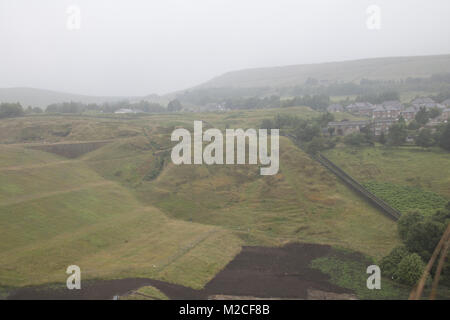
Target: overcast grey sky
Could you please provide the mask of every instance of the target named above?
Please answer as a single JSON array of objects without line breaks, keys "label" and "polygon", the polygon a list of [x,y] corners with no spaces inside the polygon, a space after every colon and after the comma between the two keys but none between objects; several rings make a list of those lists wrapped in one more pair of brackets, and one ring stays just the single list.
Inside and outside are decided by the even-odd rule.
[{"label": "overcast grey sky", "polygon": [[[0,0],[0,87],[32,87],[93,95],[143,95],[153,93],[161,94],[194,86],[224,72],[247,68],[346,60],[372,57],[439,54],[450,53],[450,1],[444,0],[215,0],[41,0]],[[366,27],[367,7],[375,4],[381,8],[381,30],[371,30]],[[71,4],[80,7],[80,29],[69,30],[66,25],[70,15],[65,11]]]}]

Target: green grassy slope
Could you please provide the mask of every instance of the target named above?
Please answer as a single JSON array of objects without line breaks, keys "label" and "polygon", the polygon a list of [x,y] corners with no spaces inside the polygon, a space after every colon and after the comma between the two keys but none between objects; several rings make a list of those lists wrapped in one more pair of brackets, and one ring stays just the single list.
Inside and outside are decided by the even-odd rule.
[{"label": "green grassy slope", "polygon": [[[0,264],[0,285],[17,286],[65,281],[65,268],[71,264],[80,265],[85,278],[107,278],[144,276],[200,288],[233,258],[242,245],[280,245],[293,241],[322,243],[359,251],[377,259],[388,253],[398,242],[395,223],[365,202],[286,138],[280,137],[280,173],[274,176],[259,176],[259,167],[250,165],[226,166],[174,166],[170,160],[170,134],[175,126],[192,127],[193,121],[203,119],[206,125],[220,128],[257,127],[262,119],[271,117],[280,112],[293,114],[305,118],[316,116],[316,112],[303,106],[285,109],[173,115],[157,115],[127,119],[116,118],[78,117],[71,118],[41,117],[0,121],[0,131],[12,133],[7,138],[16,141],[15,145],[0,145]],[[107,145],[72,160],[29,148],[19,143],[23,130],[38,127],[44,124],[38,143],[46,141],[71,142],[89,140],[112,139]],[[70,125],[72,131],[66,136],[53,135],[54,126]],[[93,132],[98,132],[99,136],[89,136]]]},{"label": "green grassy slope", "polygon": [[238,236],[248,244],[278,245],[291,241],[305,241],[337,245],[361,251],[376,257],[386,254],[397,242],[394,222],[385,217],[344,186],[338,180],[285,138],[281,138],[280,154],[281,170],[277,176],[259,176],[259,167],[247,165],[234,166],[228,165],[197,166],[189,165],[176,166],[170,162],[169,154],[165,156],[163,164],[155,178],[150,179],[146,178],[155,170],[155,161],[158,157],[159,149],[165,150],[166,146],[162,145],[162,141],[166,141],[170,138],[165,134],[148,136],[146,141],[142,136],[111,144],[87,155],[83,160],[104,177],[118,182],[130,188],[143,203],[155,206],[168,214],[172,218],[204,224],[224,227]]},{"label": "green grassy slope", "polygon": [[[84,278],[109,278],[142,276],[165,280],[199,288],[214,276],[240,249],[240,240],[225,229],[170,219],[159,210],[151,206],[144,206],[125,188],[116,183],[104,179],[84,163],[77,160],[62,162],[57,156],[43,167],[28,165],[9,167],[16,154],[19,164],[21,155],[17,146],[13,148],[2,147],[2,158],[8,166],[0,166],[0,285],[17,286],[55,282],[64,282],[66,278],[65,269],[72,264],[80,265]],[[23,150],[27,153],[27,161],[42,160],[42,153],[38,151]]]}]

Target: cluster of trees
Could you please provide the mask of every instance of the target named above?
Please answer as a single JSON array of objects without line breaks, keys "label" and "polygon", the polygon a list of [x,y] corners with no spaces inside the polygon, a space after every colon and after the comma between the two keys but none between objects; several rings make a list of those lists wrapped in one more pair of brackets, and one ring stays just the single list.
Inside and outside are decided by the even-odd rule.
[{"label": "cluster of trees", "polygon": [[311,95],[299,96],[287,99],[282,99],[277,95],[270,95],[272,96],[260,97],[255,96],[249,97],[245,97],[227,98],[217,102],[217,103],[223,105],[227,109],[233,110],[246,109],[254,109],[275,108],[297,106],[308,106],[314,109],[320,110],[324,110],[330,105],[330,97],[327,95]]},{"label": "cluster of trees", "polygon": [[0,118],[4,118],[19,117],[24,115],[24,111],[20,103],[1,103],[0,106]]},{"label": "cluster of trees", "polygon": [[434,146],[438,146],[450,152],[450,122],[446,123],[448,124],[443,124],[439,126],[433,130],[429,128],[421,128],[416,130],[416,134],[414,140],[416,145],[422,147],[426,148]]},{"label": "cluster of trees", "polygon": [[336,139],[323,134],[326,127],[329,122],[334,120],[334,116],[329,113],[324,113],[320,116],[309,120],[301,119],[295,116],[278,114],[272,119],[265,119],[262,121],[261,128],[266,129],[281,129],[282,134],[286,134],[292,137],[309,152],[314,154],[319,151],[332,148],[336,145]]},{"label": "cluster of trees", "polygon": [[343,142],[348,145],[353,146],[370,146],[374,145],[375,138],[370,127],[366,127],[362,129],[360,133],[353,133],[348,135],[344,137]]},{"label": "cluster of trees", "polygon": [[419,126],[423,126],[427,124],[429,120],[437,117],[441,115],[442,114],[442,110],[436,107],[428,110],[425,107],[421,107],[415,116],[415,123],[419,125]]},{"label": "cluster of trees", "polygon": [[124,108],[135,110],[148,113],[159,113],[166,112],[166,108],[157,103],[154,103],[142,100],[142,101],[135,103],[131,104],[127,101],[121,101],[110,103],[96,104],[94,103],[90,104],[86,104],[79,102],[68,102],[58,103],[52,104],[47,107],[45,112],[50,113],[61,113],[78,114],[91,111],[98,112],[109,113],[113,113],[118,110]]},{"label": "cluster of trees", "polygon": [[24,110],[25,114],[40,114],[44,112],[41,108],[37,107],[33,107],[29,106]]},{"label": "cluster of trees", "polygon": [[[215,88],[201,88],[193,90],[188,90],[177,95],[177,99],[182,103],[202,106],[213,103],[218,104],[228,103],[230,109],[235,108],[264,108],[262,101],[256,101],[271,96],[288,97],[297,97],[289,100],[297,100],[290,105],[305,105],[320,108],[324,107],[324,98],[332,96],[357,96],[357,98],[346,102],[350,103],[356,101],[365,101],[373,103],[379,103],[390,100],[397,100],[399,95],[398,93],[415,91],[438,92],[444,92],[433,98],[434,100],[440,102],[446,99],[450,98],[450,73],[444,73],[422,78],[410,78],[399,80],[375,80],[363,79],[358,82],[324,82],[314,78],[307,79],[303,85],[287,87],[277,87],[231,88],[233,87]],[[276,103],[269,107],[276,107]]]},{"label": "cluster of trees", "polygon": [[240,99],[246,99],[250,97],[262,97],[267,95],[271,95],[269,87],[249,88],[227,87],[223,87],[221,88],[198,88],[194,90],[187,90],[177,95],[177,99],[184,104],[188,104],[200,106],[204,106],[208,104],[221,104],[228,100],[230,101],[234,101],[238,104]]},{"label": "cluster of trees", "polygon": [[[434,146],[438,146],[450,152],[450,123],[444,124],[433,129],[422,127],[419,123],[421,115],[417,119],[411,122],[407,125],[405,121],[401,116],[397,122],[390,126],[387,136],[383,133],[376,138],[373,133],[372,124],[362,129],[361,132],[350,134],[344,137],[343,142],[348,145],[355,146],[374,145],[375,142],[390,146],[399,146],[405,144],[408,136],[414,137],[415,145],[426,148]],[[329,131],[330,136],[334,135],[334,131]]]},{"label": "cluster of trees", "polygon": [[328,123],[334,120],[334,115],[327,112],[321,114],[321,116],[308,120],[297,118],[299,117],[283,114],[278,114],[272,119],[265,119],[262,121],[261,128],[270,129],[281,129],[284,134],[288,134],[293,137],[309,152],[313,153],[332,148],[340,141],[344,142],[345,144],[357,147],[362,146],[370,146],[377,142],[391,146],[399,146],[405,143],[408,136],[415,136],[415,141],[416,145],[423,147],[439,146],[444,149],[450,151],[450,122],[439,127],[433,131],[428,128],[422,128],[419,130],[411,130],[402,117],[391,126],[387,135],[382,134],[377,137],[374,135],[372,125],[367,126],[359,132],[347,135],[341,141],[339,137],[335,137],[335,133],[333,128],[326,129]]},{"label": "cluster of trees", "polygon": [[[393,249],[390,254],[383,258],[381,262],[380,267],[384,276],[388,276],[402,283],[413,285],[419,280],[424,270],[425,264],[430,258],[435,248],[443,234],[450,220],[450,201],[445,209],[436,211],[432,216],[426,216],[419,212],[412,212],[402,215],[397,225],[398,233],[403,243],[402,245]],[[446,261],[441,276],[442,283],[450,285],[450,262]],[[434,275],[434,268],[431,273]]]},{"label": "cluster of trees", "polygon": [[183,107],[179,101],[180,100],[175,99],[175,100],[170,101],[167,108],[167,111],[172,112],[176,112],[181,111]]},{"label": "cluster of trees", "polygon": [[[88,104],[77,102],[65,102],[48,105],[45,112],[49,113],[82,114],[80,113],[94,111],[92,112],[112,113],[123,108],[131,109],[140,112],[149,113],[153,113],[176,112],[182,110],[183,107],[179,101],[176,99],[170,102],[166,108],[159,104],[141,100],[143,101],[131,104],[126,101],[120,101],[111,103],[95,104],[96,103]],[[23,116],[25,114],[36,114],[43,113],[44,111],[37,107],[32,107],[30,106],[24,110],[20,103],[0,103],[0,118]]]},{"label": "cluster of trees", "polygon": [[357,96],[355,100],[355,102],[368,102],[372,104],[380,104],[386,101],[399,100],[400,97],[398,92],[390,90],[391,91],[386,91],[379,93],[371,93]]}]

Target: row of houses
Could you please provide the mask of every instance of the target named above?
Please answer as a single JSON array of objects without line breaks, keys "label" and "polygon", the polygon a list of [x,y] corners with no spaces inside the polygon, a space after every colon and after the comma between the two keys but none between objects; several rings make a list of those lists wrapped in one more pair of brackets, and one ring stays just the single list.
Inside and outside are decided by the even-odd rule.
[{"label": "row of houses", "polygon": [[366,127],[371,126],[371,130],[373,130],[374,135],[378,136],[382,133],[386,134],[388,131],[390,126],[394,124],[398,119],[377,119],[375,120],[368,120],[352,121],[328,122],[328,128],[333,128],[336,135],[340,136],[344,136],[352,133],[359,132]]},{"label": "row of houses", "polygon": [[[370,120],[366,120],[350,121],[346,120],[338,122],[328,122],[328,128],[334,128],[335,135],[342,136],[361,131],[361,129],[366,128],[368,125],[376,137],[382,134],[382,133],[387,134],[391,126],[398,121],[398,118],[391,118],[379,119],[375,118]],[[446,108],[440,116],[436,118],[429,121],[426,126],[431,128],[444,122],[448,121],[450,118],[450,108]]]},{"label": "row of houses", "polygon": [[356,115],[368,117],[374,119],[397,119],[401,116],[408,121],[414,119],[416,114],[422,107],[428,110],[435,108],[441,109],[443,118],[448,120],[450,111],[450,98],[441,103],[437,103],[430,98],[418,98],[412,101],[407,108],[399,101],[388,101],[376,105],[366,102],[357,102],[344,107],[338,104],[333,104],[329,106],[327,110],[330,112],[342,112],[346,111]]}]

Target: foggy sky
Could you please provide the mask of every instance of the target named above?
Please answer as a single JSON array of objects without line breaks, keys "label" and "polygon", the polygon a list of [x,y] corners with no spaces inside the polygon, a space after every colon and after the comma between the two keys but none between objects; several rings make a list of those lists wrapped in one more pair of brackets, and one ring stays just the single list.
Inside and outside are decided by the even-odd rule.
[{"label": "foggy sky", "polygon": [[[450,54],[450,0],[307,0],[109,0],[0,0],[0,87],[31,87],[92,95],[144,95],[152,93],[165,93],[194,86],[224,72],[246,68],[325,62],[374,57],[443,54]],[[368,30],[366,8],[374,3],[381,8],[381,30]],[[66,26],[67,17],[66,8],[76,4],[81,10],[81,29],[69,31]]]}]

